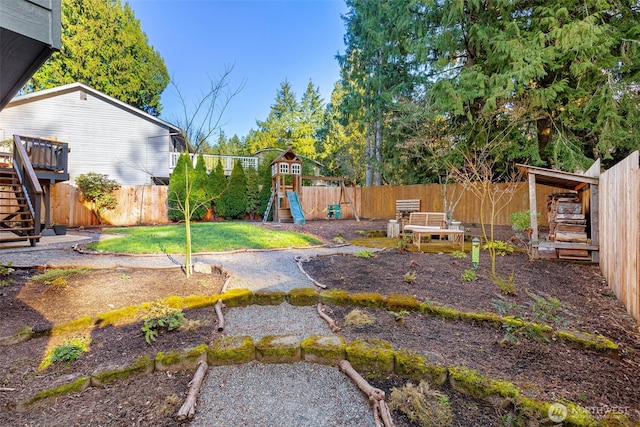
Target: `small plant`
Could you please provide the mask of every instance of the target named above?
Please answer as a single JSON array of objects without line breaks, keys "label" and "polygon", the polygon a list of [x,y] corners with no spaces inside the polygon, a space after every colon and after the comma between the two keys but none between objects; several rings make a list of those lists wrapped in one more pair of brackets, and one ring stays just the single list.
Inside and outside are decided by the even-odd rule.
[{"label": "small plant", "polygon": [[493,283],[498,287],[503,295],[514,295],[516,292],[516,285],[514,281],[515,276],[515,272],[512,272],[508,278],[505,278],[501,276],[496,274],[492,278]]},{"label": "small plant", "polygon": [[355,233],[361,236],[366,236],[367,232],[368,231],[362,230],[357,230]]},{"label": "small plant", "polygon": [[403,280],[405,283],[412,284],[415,282],[416,278],[416,271],[408,271],[410,272],[406,272],[403,276]]},{"label": "small plant", "polygon": [[436,390],[432,390],[426,381],[422,381],[416,386],[410,383],[400,388],[393,388],[390,397],[389,404],[389,408],[403,413],[414,423],[423,427],[445,427],[453,425],[453,414],[450,403],[446,395]]},{"label": "small plant", "polygon": [[376,320],[374,316],[370,314],[365,311],[355,308],[344,317],[345,322],[345,326],[353,327],[357,328],[361,328],[375,324]]},{"label": "small plant", "polygon": [[[527,252],[529,260],[530,261],[534,260],[533,243],[534,243],[531,238],[533,232],[530,221],[530,209],[525,211],[520,211],[512,213],[510,217],[512,224],[512,229],[516,232],[515,237],[525,248]],[[536,212],[537,216],[540,217],[540,212]]]},{"label": "small plant", "polygon": [[483,244],[483,249],[493,249],[497,255],[504,256],[513,253],[514,249],[508,242],[501,241],[497,240],[487,242],[484,246]]},{"label": "small plant", "polygon": [[463,251],[455,250],[457,251],[452,252],[451,255],[454,258],[458,259],[462,259],[467,258],[468,255]]},{"label": "small plant", "polygon": [[403,236],[402,238],[397,241],[396,246],[398,251],[401,252],[406,252],[408,249],[409,245],[411,242],[411,238],[407,236]]},{"label": "small plant", "polygon": [[476,272],[472,269],[466,269],[462,274],[461,279],[464,281],[474,281],[478,279]]},{"label": "small plant", "polygon": [[371,251],[365,250],[361,251],[360,251],[354,254],[355,257],[362,258],[372,258],[376,257],[375,253]]},{"label": "small plant", "polygon": [[543,297],[531,292],[527,292],[527,295],[534,300],[527,303],[531,312],[532,317],[536,322],[540,321],[544,321],[561,325],[566,326],[567,322],[565,318],[559,315],[558,312],[563,310],[561,302],[553,296]]},{"label": "small plant", "polygon": [[169,331],[176,329],[182,325],[186,320],[182,311],[183,310],[174,309],[163,304],[159,303],[153,303],[148,313],[144,318],[142,330],[145,336],[145,341],[149,344],[157,339],[160,328],[165,328]]},{"label": "small plant", "polygon": [[392,315],[394,318],[394,320],[400,324],[404,324],[405,320],[405,317],[410,314],[410,312],[406,310],[401,310],[397,312],[395,311],[388,310],[388,313]]},{"label": "small plant", "polygon": [[77,337],[66,341],[60,345],[56,346],[53,350],[49,351],[47,355],[40,365],[40,369],[44,369],[53,363],[60,362],[73,362],[80,358],[82,354],[87,352],[90,340],[89,338],[81,337]]},{"label": "small plant", "polygon": [[119,276],[119,279],[125,281],[130,280],[131,278],[131,276],[125,273],[121,273]]},{"label": "small plant", "polygon": [[347,241],[343,236],[339,235],[332,239],[333,242],[337,244],[343,244],[347,243]]},{"label": "small plant", "polygon": [[[8,276],[8,275],[14,271],[14,269],[10,267],[14,265],[10,262],[5,264],[0,264],[0,277]],[[6,279],[2,278],[4,279],[0,279],[0,287],[4,287],[13,284],[13,281],[10,279]]]},{"label": "small plant", "polygon": [[493,299],[492,303],[498,314],[502,316],[508,315],[512,313],[517,311],[517,309],[521,308],[519,305],[510,301],[502,299],[494,300]]},{"label": "small plant", "polygon": [[48,285],[54,287],[67,287],[67,279],[75,275],[87,273],[88,271],[87,269],[75,268],[69,269],[49,269],[44,271],[46,272],[36,275],[32,276],[30,280],[33,282]]}]

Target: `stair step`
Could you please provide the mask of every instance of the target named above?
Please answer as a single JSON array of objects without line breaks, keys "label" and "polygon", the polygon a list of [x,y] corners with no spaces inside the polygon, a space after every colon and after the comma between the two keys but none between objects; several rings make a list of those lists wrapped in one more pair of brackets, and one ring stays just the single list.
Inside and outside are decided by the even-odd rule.
[{"label": "stair step", "polygon": [[35,227],[9,227],[11,228],[0,227],[0,233],[9,233],[18,232],[33,231]]},{"label": "stair step", "polygon": [[34,239],[38,240],[42,237],[41,235],[25,236],[15,236],[15,235],[11,237],[0,237],[0,243],[6,243],[24,241],[28,241]]}]

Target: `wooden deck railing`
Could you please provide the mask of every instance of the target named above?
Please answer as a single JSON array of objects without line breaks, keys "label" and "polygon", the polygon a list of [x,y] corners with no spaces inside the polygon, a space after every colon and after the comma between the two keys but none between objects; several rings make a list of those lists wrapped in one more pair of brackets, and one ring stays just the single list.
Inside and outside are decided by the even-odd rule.
[{"label": "wooden deck railing", "polygon": [[[222,161],[225,175],[229,176],[233,168],[235,161],[241,161],[243,168],[252,167],[257,170],[258,166],[258,157],[242,156],[209,155],[203,155],[208,173],[215,168],[217,161]],[[172,172],[179,158],[179,156],[183,153],[177,152],[169,152],[169,167]],[[189,153],[189,154],[194,166],[196,165],[198,154]]]},{"label": "wooden deck railing", "polygon": [[12,160],[14,169],[23,188],[31,214],[34,219],[34,228],[33,235],[40,235],[40,222],[42,199],[43,192],[26,150],[19,135],[14,135],[13,150],[13,156]]},{"label": "wooden deck railing", "polygon": [[68,144],[48,139],[19,136],[19,139],[24,143],[24,147],[34,169],[40,169],[60,173],[66,173],[68,165]]}]

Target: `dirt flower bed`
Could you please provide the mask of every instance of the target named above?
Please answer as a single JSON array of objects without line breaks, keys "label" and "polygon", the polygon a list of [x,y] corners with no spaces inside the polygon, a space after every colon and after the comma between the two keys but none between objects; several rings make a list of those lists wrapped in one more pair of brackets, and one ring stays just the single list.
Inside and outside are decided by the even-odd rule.
[{"label": "dirt flower bed", "polygon": [[[572,346],[550,334],[547,341],[521,330],[509,330],[497,325],[460,320],[451,320],[410,310],[387,310],[377,307],[358,307],[371,321],[367,324],[348,324],[347,317],[357,307],[332,305],[325,308],[338,321],[345,339],[383,339],[396,348],[416,352],[435,366],[471,368],[489,377],[514,383],[524,395],[548,401],[573,401],[598,416],[612,408],[640,420],[640,338],[634,320],[627,315],[600,275],[597,266],[539,261],[530,263],[523,252],[498,258],[498,274],[516,286],[512,293],[504,294],[490,278],[484,251],[475,280],[463,280],[462,275],[472,267],[469,258],[456,258],[446,253],[398,252],[391,243],[388,249],[375,253],[375,257],[333,256],[313,258],[303,266],[309,275],[330,289],[343,289],[352,294],[407,294],[417,301],[462,312],[486,312],[535,321],[558,330],[566,328],[604,336],[618,344],[617,356],[579,346]],[[12,283],[0,288],[0,338],[30,326],[35,338],[0,347],[0,425],[33,426],[63,425],[158,426],[179,425],[173,417],[185,398],[193,371],[159,372],[131,377],[43,401],[24,408],[15,405],[42,391],[100,372],[116,369],[173,349],[187,349],[214,340],[215,311],[213,307],[184,310],[187,327],[162,333],[149,345],[141,332],[142,318],[119,324],[94,324],[82,330],[84,338],[90,338],[89,351],[74,362],[57,362],[45,369],[38,368],[42,360],[61,338],[80,334],[47,335],[53,327],[126,307],[173,296],[209,295],[220,291],[225,277],[220,273],[187,281],[179,270],[110,270],[86,272],[66,278],[66,286],[53,287],[29,282],[28,278],[40,271],[17,270],[7,277]],[[456,426],[497,425],[518,421],[516,407],[498,408],[459,394],[446,383],[438,389],[448,396]],[[333,238],[363,239],[367,232],[386,229],[386,221],[335,221],[313,221],[302,226],[290,224],[264,226],[310,233],[334,244]],[[390,395],[392,387],[401,387],[406,381],[393,375],[371,381]],[[399,427],[415,425],[400,413],[393,413]],[[511,234],[507,226],[500,229],[499,239],[508,240]]]}]

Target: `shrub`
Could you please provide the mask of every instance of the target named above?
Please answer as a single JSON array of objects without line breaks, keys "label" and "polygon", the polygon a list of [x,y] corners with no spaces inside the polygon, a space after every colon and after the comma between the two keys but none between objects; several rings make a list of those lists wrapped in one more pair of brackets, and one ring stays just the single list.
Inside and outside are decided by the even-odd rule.
[{"label": "shrub", "polygon": [[222,216],[228,219],[235,218],[243,218],[248,211],[247,192],[247,186],[246,177],[240,162],[236,162],[229,179],[227,191],[219,198],[219,209],[218,213]]},{"label": "shrub", "polygon": [[220,215],[219,211],[221,203],[220,200],[221,197],[227,188],[227,179],[225,175],[222,160],[219,160],[209,175],[209,187],[213,199],[212,206],[213,204],[214,215]]},{"label": "shrub", "polygon": [[403,413],[413,422],[422,427],[440,427],[451,426],[453,423],[453,414],[450,403],[446,395],[436,390],[432,390],[426,381],[421,381],[417,387],[410,382],[401,388],[393,388],[391,394],[389,404],[389,408]]},{"label": "shrub", "polygon": [[171,174],[168,190],[168,204],[169,208],[168,213],[169,218],[173,221],[181,221],[185,219],[183,207],[187,192],[186,187],[186,180],[187,174],[193,175],[193,166],[190,158],[187,153],[182,153],[177,160],[174,170]]},{"label": "shrub", "polygon": [[260,206],[260,199],[259,178],[258,173],[254,167],[250,167],[245,171],[247,186],[247,211],[251,220],[254,220],[258,214]]},{"label": "shrub", "polygon": [[107,174],[99,174],[91,171],[87,174],[82,174],[76,178],[76,184],[81,193],[82,199],[90,202],[92,206],[92,210],[100,224],[102,224],[102,215],[105,211],[117,208],[117,200],[112,193],[121,187],[116,181],[109,179]]},{"label": "shrub", "polygon": [[376,256],[374,252],[366,250],[362,250],[354,254],[355,257],[362,258],[373,258]]},{"label": "shrub", "polygon": [[158,330],[161,328],[165,328],[169,331],[176,329],[186,321],[182,310],[174,309],[159,303],[153,303],[144,319],[142,330],[145,336],[145,340],[149,344],[157,339],[158,335]]},{"label": "shrub", "polygon": [[477,276],[476,272],[472,269],[468,269],[464,271],[461,277],[462,280],[465,281],[473,281],[477,280]]}]

